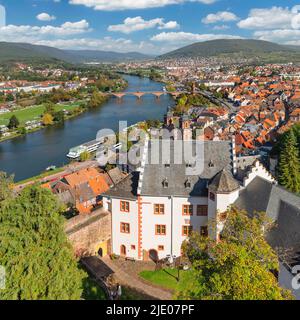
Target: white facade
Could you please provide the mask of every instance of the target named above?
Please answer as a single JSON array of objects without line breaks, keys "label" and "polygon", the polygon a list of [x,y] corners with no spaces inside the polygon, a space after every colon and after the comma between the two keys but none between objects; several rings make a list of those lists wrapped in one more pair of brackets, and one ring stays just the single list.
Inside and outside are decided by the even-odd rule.
[{"label": "white facade", "polygon": [[[129,212],[121,212],[120,204],[121,200],[119,199],[114,199],[110,200],[104,199],[104,207],[112,212],[112,251],[114,254],[121,255],[121,245],[125,246],[126,250],[126,256],[138,259],[138,212],[137,201],[125,200],[129,202]],[[122,233],[120,227],[121,229],[121,223],[128,223],[130,226],[130,233]],[[132,246],[136,246],[134,250]]]},{"label": "white facade", "polygon": [[[104,205],[106,209],[111,209],[112,215],[112,252],[121,256],[121,246],[126,246],[126,257],[133,258],[139,260],[147,258],[147,253],[151,250],[155,250],[160,260],[168,255],[180,256],[182,244],[188,237],[183,235],[183,226],[192,226],[194,231],[200,232],[201,228],[207,226],[208,216],[197,216],[197,205],[208,206],[208,201],[206,197],[181,198],[179,197],[142,197],[140,201],[141,203],[141,230],[139,230],[139,221],[138,200],[112,199],[104,198]],[[130,210],[128,213],[120,212],[120,201],[129,201]],[[121,223],[130,223],[130,234],[125,234],[120,231],[120,227]],[[193,205],[193,215],[183,215],[183,205]],[[164,214],[154,214],[154,204],[164,205]],[[156,225],[165,225],[166,235],[161,235],[156,234]],[[141,246],[141,256],[138,255],[139,241]]]},{"label": "white facade", "polygon": [[[114,254],[121,255],[138,260],[147,260],[149,257],[149,252],[155,250],[160,260],[168,255],[180,257],[182,244],[188,237],[183,234],[183,226],[190,226],[196,231],[200,232],[203,227],[207,227],[209,236],[217,240],[218,234],[222,231],[225,220],[219,219],[217,215],[223,213],[239,198],[239,194],[257,175],[274,183],[274,180],[263,166],[257,161],[239,189],[229,193],[215,193],[208,189],[208,197],[188,197],[164,196],[160,197],[140,196],[136,199],[116,198],[103,197],[104,208],[112,212],[112,251]],[[207,206],[207,216],[197,216],[197,205],[202,206]],[[183,205],[193,205],[193,215],[183,215]],[[159,204],[164,206],[164,214],[155,214],[154,206]],[[129,212],[121,212],[121,201],[129,202]],[[165,235],[156,234],[156,225],[164,226],[166,231]],[[121,223],[129,224],[130,232],[126,233],[121,232]],[[124,255],[124,247],[127,251]]]},{"label": "white facade", "polygon": [[[187,236],[183,236],[182,226],[192,226],[194,231],[200,231],[200,226],[207,226],[207,216],[197,216],[197,205],[207,205],[207,198],[193,197],[195,198],[165,197],[142,197],[142,218],[143,216],[142,232],[143,236],[142,241],[143,250],[148,251],[153,250],[157,251],[160,259],[166,257],[166,255],[171,255],[180,256],[182,243],[187,239]],[[154,204],[164,204],[165,212],[163,215],[158,215],[154,213]],[[191,216],[183,215],[183,205],[193,205],[193,215]],[[166,225],[166,235],[156,235],[155,231],[156,225]],[[164,246],[164,250],[158,250],[160,246]]]}]

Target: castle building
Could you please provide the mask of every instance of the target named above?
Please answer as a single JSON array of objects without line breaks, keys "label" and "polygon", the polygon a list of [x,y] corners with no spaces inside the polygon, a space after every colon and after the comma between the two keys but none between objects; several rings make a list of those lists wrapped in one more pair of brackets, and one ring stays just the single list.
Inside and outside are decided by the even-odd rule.
[{"label": "castle building", "polygon": [[[274,179],[258,160],[254,158],[237,158],[235,154],[235,141],[209,141],[203,142],[203,167],[200,174],[193,174],[190,163],[185,162],[178,164],[176,160],[183,152],[174,147],[174,141],[170,141],[170,160],[163,161],[162,156],[155,165],[148,160],[153,155],[151,142],[146,142],[140,168],[131,174],[103,195],[103,204],[105,209],[112,213],[112,253],[137,260],[162,259],[169,255],[179,257],[181,253],[182,243],[188,238],[192,231],[197,231],[203,234],[208,234],[217,240],[225,222],[224,213],[228,207],[238,201],[242,191],[254,180],[259,177],[271,185],[276,183]],[[209,229],[210,221],[218,221],[216,230]]]},{"label": "castle building", "polygon": [[153,150],[150,142],[146,142],[140,167],[108,191],[103,194],[103,209],[111,213],[112,226],[111,235],[111,253],[136,260],[152,260],[156,261],[171,256],[180,257],[183,242],[188,239],[191,232],[196,231],[209,236],[218,241],[227,218],[226,213],[228,207],[233,206],[246,211],[251,216],[256,212],[265,212],[274,224],[273,229],[266,234],[266,239],[278,255],[280,262],[280,268],[278,279],[280,285],[292,291],[296,299],[300,300],[300,293],[292,285],[295,274],[294,268],[300,264],[300,197],[279,186],[275,180],[256,156],[236,157],[235,146],[235,140],[230,141],[204,141],[203,171],[198,174],[192,174],[186,171],[190,168],[190,163],[177,164],[174,160],[182,153],[174,148],[174,140],[170,142],[172,156],[169,162],[160,158],[157,164],[152,164],[147,159]]}]

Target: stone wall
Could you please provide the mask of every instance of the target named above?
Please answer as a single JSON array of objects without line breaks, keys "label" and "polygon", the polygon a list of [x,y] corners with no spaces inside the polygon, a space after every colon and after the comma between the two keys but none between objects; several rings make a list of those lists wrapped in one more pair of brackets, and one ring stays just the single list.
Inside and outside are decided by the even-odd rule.
[{"label": "stone wall", "polygon": [[102,209],[87,215],[80,215],[73,218],[67,221],[65,226],[65,230],[70,241],[75,251],[78,256],[87,255],[93,255],[97,254],[99,247],[104,244],[108,248],[108,254],[110,250],[111,228],[111,214],[108,212]]}]

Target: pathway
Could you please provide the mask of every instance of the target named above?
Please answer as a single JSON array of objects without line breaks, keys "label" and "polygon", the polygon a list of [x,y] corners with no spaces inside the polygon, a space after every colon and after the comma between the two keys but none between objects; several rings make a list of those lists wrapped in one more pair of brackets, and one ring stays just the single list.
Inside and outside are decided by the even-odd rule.
[{"label": "pathway", "polygon": [[44,183],[49,181],[53,181],[58,180],[69,174],[73,173],[82,169],[88,168],[91,167],[96,167],[99,165],[97,161],[87,161],[82,163],[78,162],[76,163],[72,163],[66,166],[63,171],[59,172],[60,173],[51,174],[50,170],[49,175],[42,178],[36,179],[33,178],[33,180],[20,184],[16,183],[14,190],[17,192],[19,192],[26,187],[33,184],[37,182]]},{"label": "pathway", "polygon": [[122,284],[132,288],[156,299],[161,300],[172,300],[172,290],[163,289],[157,286],[151,284],[145,281],[138,276],[138,272],[142,269],[154,269],[152,264],[146,264],[136,261],[134,262],[121,260],[123,259],[113,261],[109,257],[105,257],[101,260],[112,270],[113,270],[116,277],[119,281]]}]

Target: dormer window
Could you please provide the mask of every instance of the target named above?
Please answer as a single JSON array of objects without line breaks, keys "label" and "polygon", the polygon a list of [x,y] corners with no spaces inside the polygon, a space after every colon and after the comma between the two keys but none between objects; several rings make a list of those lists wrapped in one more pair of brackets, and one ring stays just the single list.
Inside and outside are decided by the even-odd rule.
[{"label": "dormer window", "polygon": [[212,168],[214,167],[214,164],[212,160],[211,160],[208,165],[211,169]]},{"label": "dormer window", "polygon": [[168,188],[169,184],[167,179],[164,179],[162,183],[164,188]]},{"label": "dormer window", "polygon": [[186,180],[185,184],[185,188],[191,188],[191,181],[190,180]]}]

